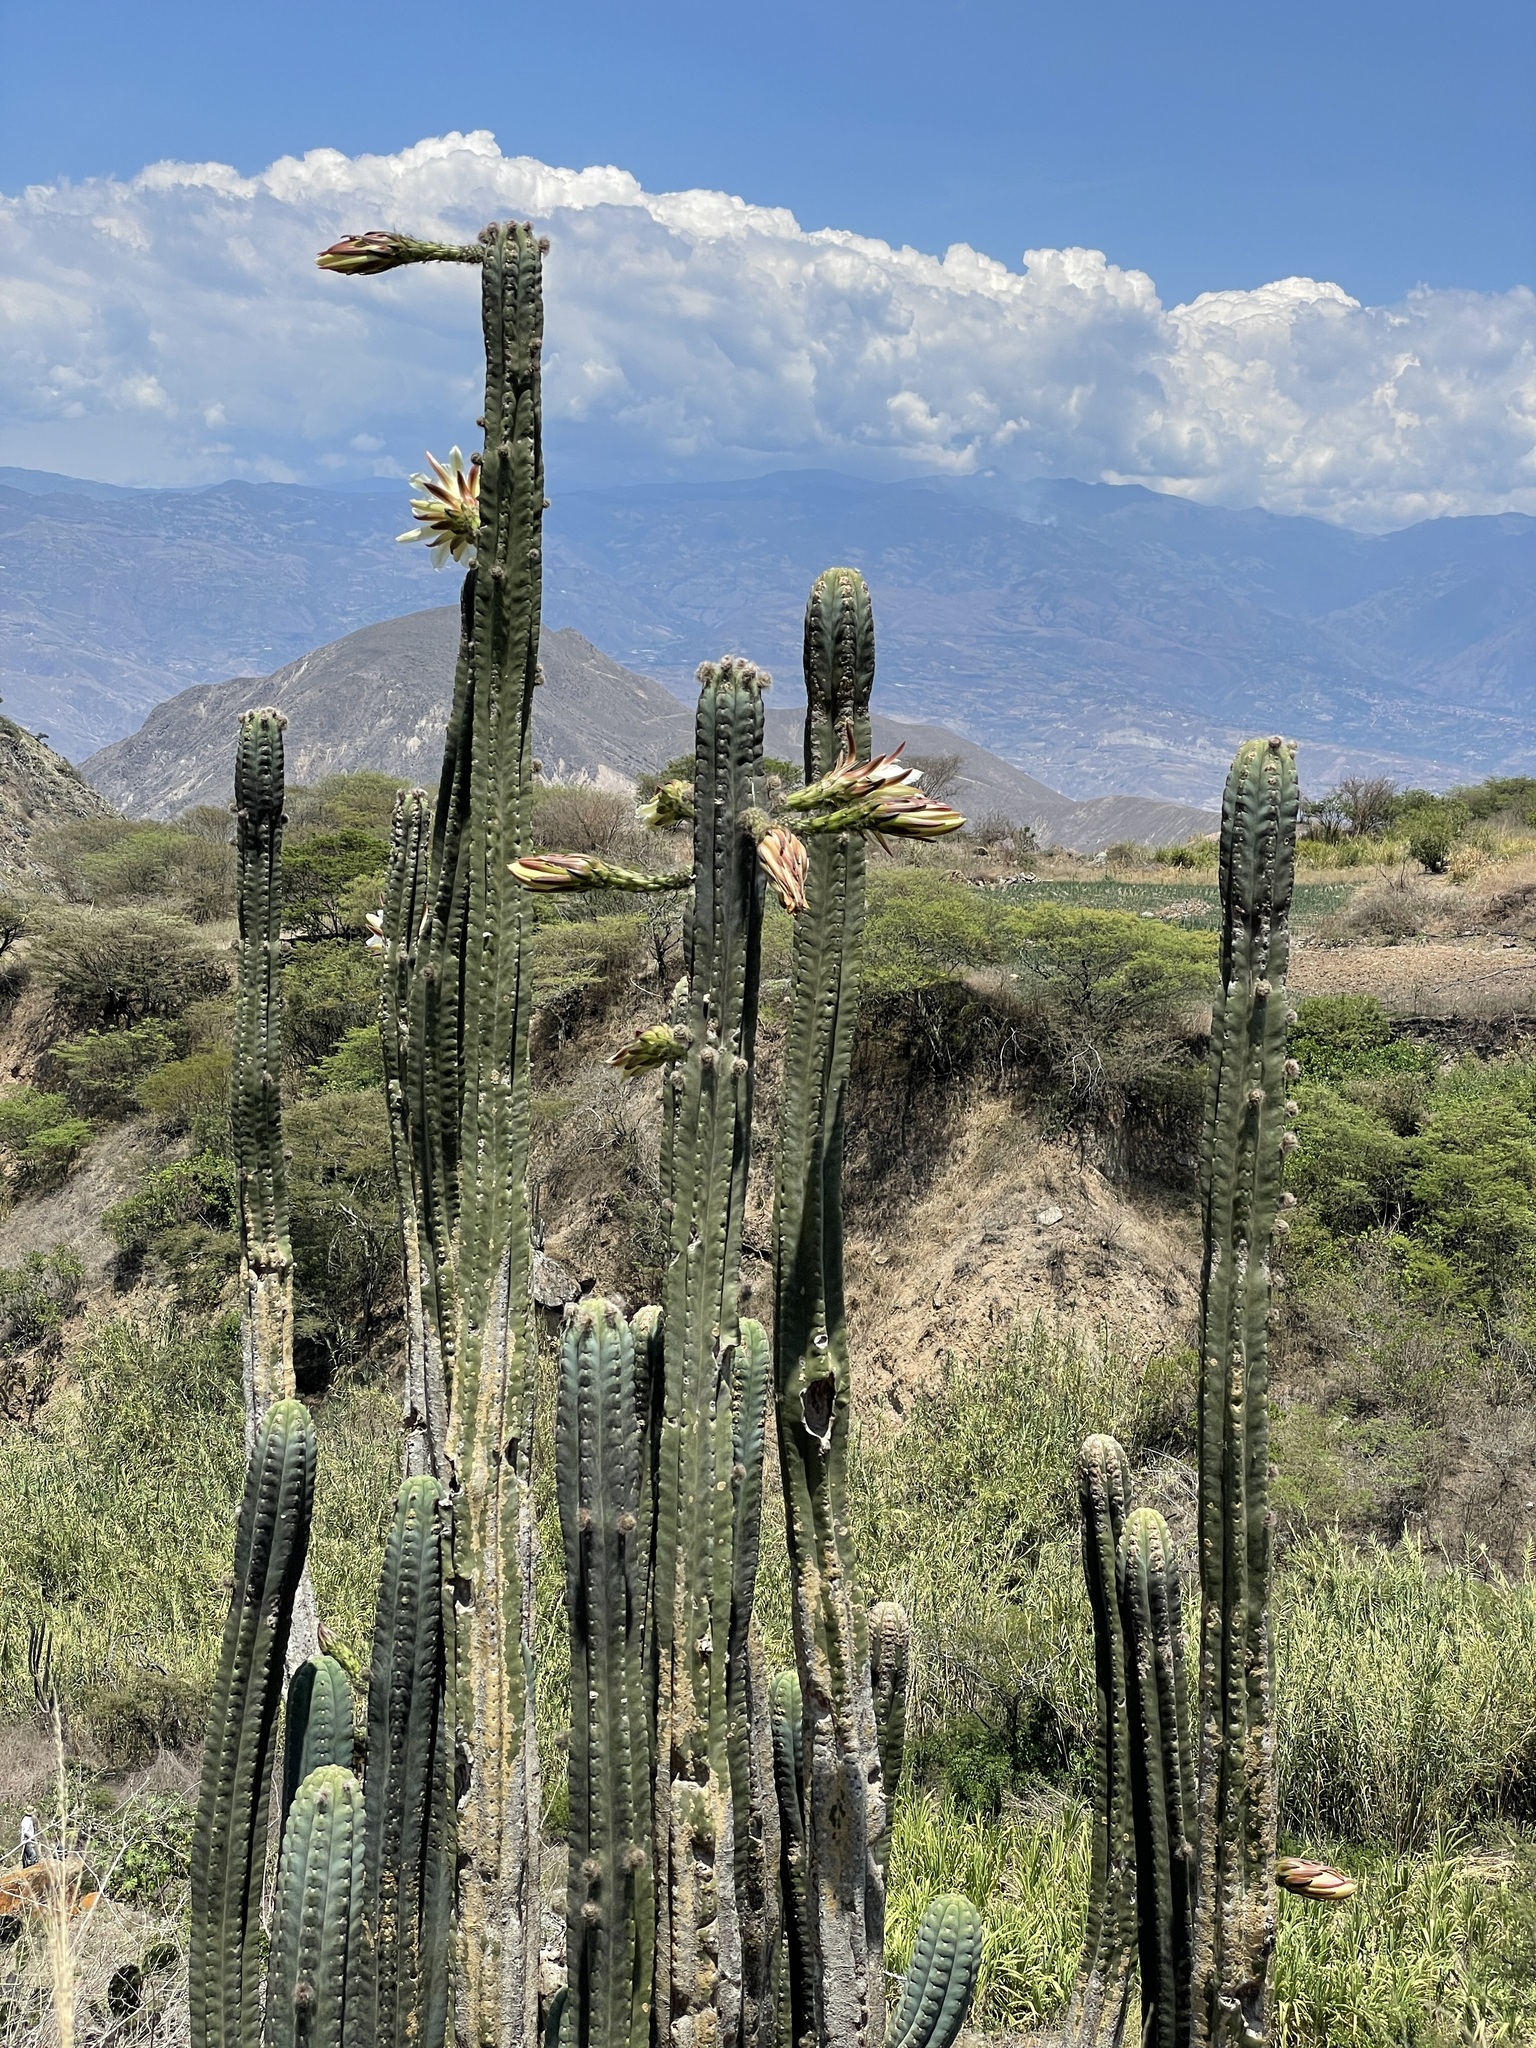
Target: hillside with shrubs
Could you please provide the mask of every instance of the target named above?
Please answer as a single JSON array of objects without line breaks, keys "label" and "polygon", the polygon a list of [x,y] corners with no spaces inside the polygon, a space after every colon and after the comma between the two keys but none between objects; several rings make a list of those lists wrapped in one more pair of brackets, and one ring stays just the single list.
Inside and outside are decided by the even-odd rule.
[{"label": "hillside with shrubs", "polygon": [[[889,1954],[904,1964],[921,1904],[936,1888],[970,1894],[987,1925],[974,2028],[1026,2037],[1055,2023],[1070,1995],[1083,1932],[1094,1711],[1090,1624],[1078,1558],[1076,1452],[1086,1434],[1113,1430],[1185,1554],[1193,1554],[1197,1149],[1218,920],[1212,840],[1075,858],[998,819],[953,840],[874,854],[846,1163],[849,1297],[855,1335],[854,1541],[873,1596],[902,1599],[915,1628],[908,1754],[890,1853]],[[1513,777],[1442,795],[1356,780],[1307,805],[1294,910],[1298,1135],[1273,1363],[1281,1846],[1330,1859],[1360,1881],[1355,1899],[1326,1911],[1285,1899],[1274,1968],[1277,2039],[1291,2045],[1536,2039],[1536,1155],[1536,781]],[[57,1697],[69,1743],[62,1797],[108,1900],[80,1951],[95,2040],[176,2040],[193,1776],[212,1674],[242,1463],[235,1184],[228,1122],[235,866],[227,812],[207,806],[161,824],[40,803],[0,874],[0,1841],[56,1792],[41,1703]],[[284,852],[283,1093],[296,1277],[296,1374],[327,1460],[310,1561],[337,1656],[363,1665],[397,1454],[404,1288],[368,919],[380,902],[395,782],[358,773],[290,791]],[[681,911],[666,897],[540,899],[532,1173],[546,1336],[584,1286],[634,1307],[658,1296],[662,1263],[655,1091],[613,1071],[608,1056],[663,1011],[681,968]],[[638,830],[627,793],[543,784],[535,842],[666,869],[684,850]],[[542,1508],[540,1740],[557,1755],[566,1711],[559,1538],[547,1442],[534,1460]],[[0,2042],[34,2040],[49,1992],[39,1931],[0,1909]],[[771,900],[764,925],[758,1085],[771,1122],[787,1007],[790,920]],[[753,1162],[742,1304],[767,1307],[768,1162]],[[757,1604],[770,1657],[787,1654],[790,1604],[782,1542],[765,1541]],[[559,1772],[548,1773],[550,1838],[565,1825]],[[539,1427],[552,1430],[549,1359]]]}]

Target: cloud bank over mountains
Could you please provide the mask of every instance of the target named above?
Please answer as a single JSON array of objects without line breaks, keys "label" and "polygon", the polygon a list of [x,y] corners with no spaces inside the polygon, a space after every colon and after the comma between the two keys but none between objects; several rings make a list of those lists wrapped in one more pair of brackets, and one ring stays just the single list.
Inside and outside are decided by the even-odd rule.
[{"label": "cloud bank over mountains", "polygon": [[94,180],[0,196],[0,461],[125,482],[196,483],[231,477],[327,483],[418,468],[424,446],[472,445],[479,392],[473,273],[454,267],[350,281],[316,271],[314,253],[342,233],[381,226],[468,240],[489,217],[532,217],[549,236],[545,414],[559,486],[815,466],[888,476],[932,472],[1139,482],[1207,502],[1313,515],[1371,530],[1450,513],[1536,512],[1536,293],[1420,290],[1392,307],[1363,307],[1336,285],[1295,278],[1164,308],[1151,278],[1084,249],[1026,251],[1018,269],[959,244],[940,258],[833,229],[804,231],[790,214],[704,190],[654,196],[619,169],[563,170],[502,154],[488,132],[429,139],[389,157],[315,151],[246,179],[224,165],[155,164],[128,181]]}]

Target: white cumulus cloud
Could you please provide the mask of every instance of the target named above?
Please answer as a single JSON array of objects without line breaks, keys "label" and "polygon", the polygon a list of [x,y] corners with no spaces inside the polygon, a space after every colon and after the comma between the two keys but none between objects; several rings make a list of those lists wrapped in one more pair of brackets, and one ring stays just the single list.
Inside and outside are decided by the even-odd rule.
[{"label": "white cumulus cloud", "polygon": [[155,164],[133,178],[36,187],[0,200],[0,461],[128,481],[201,482],[233,475],[318,481],[416,468],[423,447],[471,442],[479,389],[473,272],[446,267],[357,281],[318,273],[313,254],[342,233],[382,225],[466,239],[491,217],[532,217],[549,236],[546,401],[551,444],[567,484],[661,475],[722,475],[809,464],[887,474],[929,471],[1130,480],[1197,498],[1384,528],[1437,514],[1536,509],[1536,294],[1420,290],[1392,307],[1363,307],[1336,285],[1295,278],[1165,308],[1151,278],[1086,249],[1026,250],[1017,269],[960,244],[940,258],[836,230],[804,231],[790,214],[706,190],[654,195],[615,167],[569,171],[502,154],[488,133],[430,139],[390,157],[315,151],[246,179],[223,165]]}]

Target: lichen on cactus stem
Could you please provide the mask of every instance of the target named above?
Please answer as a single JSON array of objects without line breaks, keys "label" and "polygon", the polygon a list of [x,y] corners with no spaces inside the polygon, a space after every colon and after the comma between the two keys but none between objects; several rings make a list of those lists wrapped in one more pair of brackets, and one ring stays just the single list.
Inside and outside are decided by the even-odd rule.
[{"label": "lichen on cactus stem", "polygon": [[300,1402],[275,1402],[263,1419],[248,1466],[237,1526],[233,1588],[210,1705],[191,1854],[188,1964],[190,2048],[252,2048],[259,2037],[264,1936],[260,1920],[271,1782],[288,1638],[307,1551],[314,1490],[316,1446],[313,1425]]},{"label": "lichen on cactus stem", "polygon": [[666,1076],[663,1205],[670,1240],[662,1319],[663,1372],[655,1527],[657,2040],[683,2048],[707,2041],[734,2048],[741,2025],[743,1929],[737,1901],[733,1748],[729,1739],[728,1654],[744,1589],[732,1582],[736,1505],[733,1381],[736,1346],[751,1339],[739,1320],[739,1259],[747,1176],[762,904],[755,840],[746,822],[761,770],[764,678],[745,661],[730,659],[701,667],[695,750],[694,889],[684,924],[687,1049]]},{"label": "lichen on cactus stem", "polygon": [[1185,1644],[1181,1617],[1178,1563],[1165,1521],[1155,1510],[1140,1507],[1127,1516],[1121,1540],[1120,1577],[1139,1914],[1139,1951],[1143,2048],[1185,2048],[1189,2034],[1195,1789],[1185,1686]]},{"label": "lichen on cactus stem", "polygon": [[635,1341],[618,1308],[596,1297],[577,1303],[561,1341],[556,1456],[571,1643],[567,1929],[568,2025],[573,2048],[649,2048],[655,1919],[648,1680],[643,1660],[646,1564],[640,1510],[649,1467],[635,1382]]},{"label": "lichen on cactus stem", "polygon": [[1221,985],[1214,1007],[1200,1165],[1204,1244],[1201,1309],[1199,1414],[1201,1591],[1198,1820],[1191,2037],[1193,2044],[1253,2044],[1265,2038],[1267,1973],[1276,1930],[1275,1846],[1276,1802],[1269,1601],[1271,1520],[1268,1504],[1268,1326],[1271,1240],[1280,1207],[1283,1158],[1292,1145],[1286,1073],[1288,928],[1298,799],[1294,749],[1277,738],[1244,743],[1227,778],[1221,834]]},{"label": "lichen on cactus stem", "polygon": [[[785,1496],[795,1649],[804,1709],[804,1813],[810,1908],[810,1997],[822,2048],[878,2048],[883,2019],[883,1878],[870,1850],[886,1824],[864,1615],[855,1582],[846,1491],[851,1405],[843,1291],[841,1187],[844,1099],[852,1052],[863,928],[865,848],[858,830],[813,836],[805,884],[806,908],[795,918],[790,1016],[786,1035],[773,1223],[775,1391],[780,1467]],[[814,784],[846,757],[868,759],[875,642],[869,593],[857,571],[833,568],[817,579],[807,605],[804,636],[806,781]]]},{"label": "lichen on cactus stem", "polygon": [[242,1288],[242,1343],[247,1457],[253,1449],[260,1423],[271,1403],[293,1394],[293,1275],[281,1108],[281,853],[284,795],[284,716],[274,709],[257,709],[241,716],[235,771],[235,805],[238,872],[238,977],[231,1080],[231,1121],[238,1193]]},{"label": "lichen on cactus stem", "polygon": [[1094,1635],[1094,1665],[1097,1702],[1094,1821],[1085,1940],[1076,1988],[1062,2037],[1065,2048],[1095,2048],[1104,2039],[1118,2043],[1123,2037],[1138,1957],[1137,1874],[1133,1820],[1125,1640],[1120,1601],[1120,1542],[1129,1505],[1129,1470],[1123,1449],[1112,1437],[1093,1436],[1084,1443],[1078,1464],[1083,1564]]}]

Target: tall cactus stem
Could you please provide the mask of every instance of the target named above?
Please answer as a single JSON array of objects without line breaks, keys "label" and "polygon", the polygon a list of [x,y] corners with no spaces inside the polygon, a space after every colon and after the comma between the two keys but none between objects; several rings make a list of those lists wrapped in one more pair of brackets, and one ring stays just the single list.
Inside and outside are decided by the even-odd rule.
[{"label": "tall cactus stem", "polygon": [[815,2040],[815,2007],[813,1978],[810,1885],[804,1810],[803,1702],[798,1672],[790,1668],[774,1673],[769,1694],[774,1776],[781,1840],[780,1888],[783,1905],[786,1972],[781,1988],[781,2038],[787,2038],[791,2048],[808,2048]]},{"label": "tall cactus stem", "polygon": [[654,1869],[651,1848],[651,1765],[647,1676],[642,1659],[645,1570],[639,1509],[647,1468],[635,1384],[635,1344],[624,1317],[607,1301],[589,1297],[578,1304],[561,1340],[556,1458],[571,1641],[567,1944],[569,2032],[572,2048],[649,2048],[655,1931]]},{"label": "tall cactus stem", "polygon": [[367,1940],[354,1997],[356,2039],[370,2048],[442,2048],[448,2011],[453,1864],[451,1756],[445,1697],[444,1506],[441,1486],[429,1474],[408,1478],[399,1490],[382,1569],[369,1672],[364,1912]]},{"label": "tall cactus stem", "polygon": [[734,2047],[741,2026],[742,1935],[736,1890],[735,1808],[727,1682],[733,1615],[733,1542],[736,1519],[733,1364],[743,1336],[738,1314],[740,1240],[746,1193],[762,901],[756,845],[744,819],[755,800],[762,748],[764,679],[748,662],[730,659],[701,668],[696,737],[693,898],[685,918],[688,1050],[667,1075],[664,1206],[670,1237],[662,1324],[663,1372],[655,1530],[656,1868],[658,1907],[655,2038],[676,2048]]},{"label": "tall cactus stem", "polygon": [[307,1777],[298,1792],[283,1835],[262,2040],[263,2048],[343,2048],[344,2041],[356,2038],[348,1996],[362,1949],[363,1790],[349,1770],[328,1763]]},{"label": "tall cactus stem", "polygon": [[868,1618],[871,1684],[885,1809],[885,1827],[872,1842],[872,1851],[883,1874],[886,1869],[896,1793],[903,1767],[908,1689],[910,1672],[910,1624],[905,1610],[895,1601],[881,1601],[870,1608]]},{"label": "tall cactus stem", "polygon": [[1271,1520],[1268,1504],[1268,1328],[1271,1237],[1280,1202],[1284,1151],[1289,1148],[1286,1060],[1288,933],[1298,798],[1294,750],[1278,738],[1244,743],[1234,762],[1225,791],[1221,840],[1221,985],[1214,1008],[1200,1167],[1205,1252],[1202,1279],[1199,1412],[1201,1590],[1198,1825],[1191,2040],[1195,2045],[1260,2043],[1266,2028],[1266,1981],[1276,1930],[1276,1802],[1269,1599]]},{"label": "tall cactus stem", "polygon": [[1120,1595],[1123,1620],[1139,1910],[1139,1950],[1143,2048],[1185,2048],[1189,2032],[1193,1885],[1192,1829],[1195,1792],[1186,1698],[1178,1565],[1167,1526],[1157,1511],[1140,1507],[1126,1519],[1121,1545]]},{"label": "tall cactus stem", "polygon": [[231,1123],[238,1194],[242,1287],[241,1324],[247,1458],[254,1447],[260,1423],[272,1402],[293,1395],[293,1274],[280,1093],[283,1056],[281,1014],[282,838],[284,795],[284,715],[271,708],[241,714],[235,773],[236,842],[238,867],[238,977],[231,1080]]},{"label": "tall cactus stem", "polygon": [[1096,1703],[1095,1794],[1087,1925],[1078,1981],[1062,2036],[1063,2048],[1094,2048],[1105,2039],[1118,2045],[1124,2036],[1137,1963],[1137,1876],[1126,1677],[1126,1649],[1120,1597],[1121,1538],[1129,1508],[1129,1469],[1122,1447],[1110,1436],[1092,1436],[1084,1443],[1078,1464],[1084,1574],[1093,1624]]},{"label": "tall cactus stem", "polygon": [[263,1934],[260,1920],[270,1793],[288,1638],[306,1556],[313,1500],[316,1448],[313,1425],[301,1403],[283,1399],[267,1409],[250,1460],[237,1524],[233,1586],[210,1708],[191,1853],[188,1967],[191,2048],[256,2048],[260,2035]]},{"label": "tall cactus stem", "polygon": [[[795,918],[790,1016],[784,1048],[781,1122],[774,1209],[775,1393],[781,1475],[785,1494],[795,1646],[805,1714],[805,1825],[810,1873],[812,1990],[822,2048],[878,2048],[883,2022],[883,1878],[870,1847],[884,1833],[885,1817],[864,1611],[855,1583],[846,1494],[851,1395],[844,1306],[841,1196],[844,1102],[853,1044],[864,913],[864,846],[859,832],[816,835],[810,844],[805,909]],[[804,636],[806,780],[825,775],[845,750],[863,760],[870,752],[869,701],[874,671],[873,621],[868,591],[857,571],[832,568],[816,581],[807,604]]]},{"label": "tall cactus stem", "polygon": [[384,903],[378,924],[382,955],[380,1029],[393,1170],[401,1213],[407,1357],[403,1406],[406,1474],[443,1474],[447,1414],[442,1352],[436,1312],[437,1256],[417,1194],[422,1175],[414,1158],[410,1094],[413,1080],[410,999],[417,944],[426,907],[431,815],[430,799],[423,789],[396,793]]},{"label": "tall cactus stem", "polygon": [[313,1771],[326,1763],[350,1769],[353,1761],[354,1731],[351,1683],[343,1665],[332,1656],[322,1654],[306,1660],[295,1669],[289,1682],[284,1718],[284,1749],[281,1815],[284,1826],[300,1785]]}]

